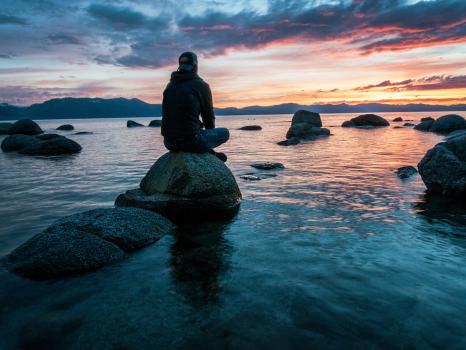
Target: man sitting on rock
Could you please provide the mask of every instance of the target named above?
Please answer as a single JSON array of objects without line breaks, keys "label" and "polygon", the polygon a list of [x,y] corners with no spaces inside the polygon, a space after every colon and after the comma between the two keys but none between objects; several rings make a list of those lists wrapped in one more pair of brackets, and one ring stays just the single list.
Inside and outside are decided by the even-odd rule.
[{"label": "man sitting on rock", "polygon": [[[179,69],[172,73],[170,81],[163,94],[162,113],[162,123],[161,132],[164,137],[164,146],[171,151],[181,151],[197,153],[212,153],[224,162],[228,159],[225,154],[216,152],[212,149],[226,142],[229,138],[229,131],[225,128],[215,128],[215,117],[213,109],[212,95],[209,85],[200,78],[197,73],[198,69],[197,56],[191,52],[185,52],[179,56]],[[198,118],[202,116],[202,123]]]}]

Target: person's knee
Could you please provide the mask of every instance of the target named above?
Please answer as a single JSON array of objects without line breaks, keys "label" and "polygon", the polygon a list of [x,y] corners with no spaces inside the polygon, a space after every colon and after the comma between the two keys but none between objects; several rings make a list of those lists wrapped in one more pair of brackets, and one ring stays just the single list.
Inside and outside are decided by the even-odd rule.
[{"label": "person's knee", "polygon": [[221,136],[222,134],[222,139],[223,143],[228,141],[230,137],[230,133],[228,129],[226,128],[221,128],[222,131]]}]

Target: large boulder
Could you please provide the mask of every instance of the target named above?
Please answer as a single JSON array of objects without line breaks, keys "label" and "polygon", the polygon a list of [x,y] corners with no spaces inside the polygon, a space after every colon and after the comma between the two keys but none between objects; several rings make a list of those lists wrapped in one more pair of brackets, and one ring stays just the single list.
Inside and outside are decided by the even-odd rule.
[{"label": "large boulder", "polygon": [[430,128],[430,131],[443,134],[446,134],[457,130],[466,129],[466,121],[463,117],[453,114],[449,114],[451,115],[446,115],[439,118],[433,122]]},{"label": "large boulder", "polygon": [[320,116],[318,113],[303,110],[299,110],[293,115],[292,122],[291,126],[287,132],[286,137],[288,139],[293,139],[292,143],[284,141],[279,143],[281,145],[288,145],[297,144],[299,140],[307,140],[330,135],[330,131],[325,128],[321,128],[322,124]]},{"label": "large boulder", "polygon": [[295,138],[302,139],[310,139],[321,136],[330,136],[330,130],[326,128],[316,127],[311,124],[305,123],[295,123],[297,124],[292,124],[287,133],[286,136],[287,139]]},{"label": "large boulder", "polygon": [[347,121],[345,121],[342,125],[342,127],[383,127],[388,126],[390,125],[388,121],[382,117],[374,114],[364,114]]},{"label": "large boulder", "polygon": [[33,237],[10,253],[6,259],[6,265],[10,271],[26,277],[39,279],[48,278],[62,277],[93,270],[112,263],[125,257],[127,253],[151,244],[174,229],[174,225],[167,219],[155,213],[137,208],[110,208],[106,209],[97,209],[77,214],[58,220],[47,229]]},{"label": "large boulder", "polygon": [[319,114],[314,112],[303,110],[298,110],[293,116],[292,121],[292,125],[302,123],[306,123],[311,125],[315,127],[322,127],[322,123],[321,118]]},{"label": "large boulder", "polygon": [[81,151],[81,146],[76,142],[58,134],[44,134],[33,136],[19,134],[17,135],[10,135],[4,139],[1,145],[1,149],[5,152],[11,152],[15,151],[25,155],[40,155],[51,156],[71,154],[77,153]]},{"label": "large boulder", "polygon": [[0,123],[0,135],[4,135],[8,134],[10,129],[13,124],[11,123]]},{"label": "large boulder", "polygon": [[33,143],[26,147],[19,150],[19,154],[30,155],[36,155],[53,156],[73,154],[80,152],[82,148],[78,143],[72,140],[60,135],[55,136],[41,141],[42,142]]},{"label": "large boulder", "polygon": [[2,141],[1,145],[1,149],[5,152],[13,152],[18,151],[27,147],[32,146],[40,142],[40,140],[35,137],[27,135],[17,134],[19,135],[11,135],[7,137]]},{"label": "large boulder", "polygon": [[428,192],[440,194],[447,196],[466,198],[466,135],[451,138],[445,142],[440,143],[426,153],[426,154],[418,165],[419,172],[427,188]]},{"label": "large boulder", "polygon": [[210,219],[219,217],[230,216],[237,212],[241,199],[241,193],[233,175],[226,165],[216,157],[210,153],[201,154],[182,152],[168,152],[157,160],[142,180],[139,189],[131,190],[119,196],[116,200],[116,205],[124,207],[131,206],[152,210],[177,221],[194,218],[201,219]]},{"label": "large boulder", "polygon": [[13,124],[10,128],[8,133],[11,135],[19,134],[28,135],[37,135],[43,133],[43,131],[37,123],[30,119],[21,119],[23,120],[19,120]]}]

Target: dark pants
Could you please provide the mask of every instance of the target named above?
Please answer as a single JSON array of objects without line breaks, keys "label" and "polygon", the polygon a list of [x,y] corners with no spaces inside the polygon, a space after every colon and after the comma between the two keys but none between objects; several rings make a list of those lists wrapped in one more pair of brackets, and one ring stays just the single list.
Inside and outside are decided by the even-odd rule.
[{"label": "dark pants", "polygon": [[171,151],[181,151],[197,153],[206,153],[228,141],[229,137],[229,130],[225,128],[213,128],[215,129],[200,130],[200,132],[193,137],[185,138],[173,139],[165,137],[164,140],[164,144],[167,149]]}]

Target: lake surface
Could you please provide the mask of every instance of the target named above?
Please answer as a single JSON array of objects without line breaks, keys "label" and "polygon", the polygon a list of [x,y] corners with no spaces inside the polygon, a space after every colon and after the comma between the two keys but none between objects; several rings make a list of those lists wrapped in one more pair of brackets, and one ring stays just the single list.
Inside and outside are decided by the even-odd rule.
[{"label": "lake surface", "polygon": [[[296,349],[329,348],[466,349],[466,210],[447,202],[425,196],[425,187],[418,175],[402,181],[393,172],[400,166],[417,164],[426,151],[442,140],[440,136],[411,129],[386,128],[374,130],[347,129],[338,126],[352,114],[322,114],[323,125],[331,129],[333,136],[288,147],[277,146],[276,142],[284,139],[292,116],[257,116],[219,117],[216,125],[231,128],[231,141],[219,148],[229,155],[228,165],[236,177],[243,194],[241,210],[232,221],[188,227],[180,234],[167,236],[116,264],[95,272],[61,280],[40,282],[26,280],[0,269],[0,349]],[[74,135],[64,132],[83,146],[81,154],[62,158],[30,157],[0,152],[0,257],[63,216],[94,208],[111,207],[118,193],[136,187],[154,161],[165,152],[159,128],[126,128],[126,119],[84,120],[43,120],[38,123],[48,132],[69,121],[79,131],[93,131],[94,135]],[[245,181],[239,175],[256,171],[249,164],[263,161],[283,162],[285,169],[273,172],[278,176],[258,181]],[[438,116],[449,113],[379,113],[390,120],[398,116],[418,121],[425,116]],[[247,124],[261,124],[263,131],[240,131],[234,129]],[[150,119],[136,119],[147,125]]]}]

